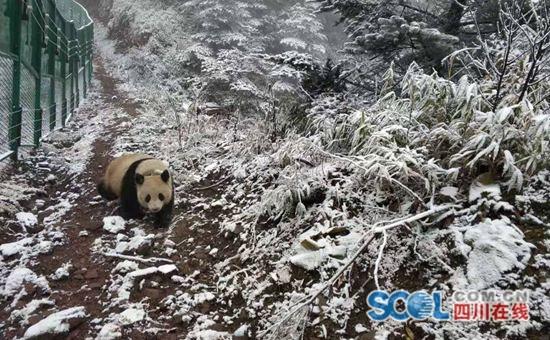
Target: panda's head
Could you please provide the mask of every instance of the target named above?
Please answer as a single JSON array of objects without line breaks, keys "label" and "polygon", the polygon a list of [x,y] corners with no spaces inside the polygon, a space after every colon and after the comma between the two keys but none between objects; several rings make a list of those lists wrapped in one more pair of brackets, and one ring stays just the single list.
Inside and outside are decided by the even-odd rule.
[{"label": "panda's head", "polygon": [[172,183],[169,172],[168,170],[164,170],[160,175],[155,174],[146,176],[136,173],[135,177],[137,197],[138,202],[143,209],[148,212],[155,213],[159,212],[162,208],[172,200]]}]

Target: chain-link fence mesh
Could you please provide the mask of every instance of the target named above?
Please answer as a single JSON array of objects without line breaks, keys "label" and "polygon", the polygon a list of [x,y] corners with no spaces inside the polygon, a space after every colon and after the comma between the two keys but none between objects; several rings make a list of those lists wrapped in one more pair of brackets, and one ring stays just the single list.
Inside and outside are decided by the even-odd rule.
[{"label": "chain-link fence mesh", "polygon": [[84,68],[82,67],[80,67],[78,74],[78,81],[79,97],[81,101],[82,99],[83,97],[84,99],[84,80],[85,82],[84,75]]},{"label": "chain-link fence mesh", "polygon": [[45,136],[51,132],[50,125],[50,112],[53,107],[55,100],[51,96],[52,78],[47,76],[43,76],[41,82],[41,107],[43,111],[42,114],[42,135]]},{"label": "chain-link fence mesh", "polygon": [[22,65],[21,70],[20,93],[20,105],[22,110],[21,133],[21,145],[33,145],[35,112],[34,101],[36,90],[36,79],[31,72],[26,66]]},{"label": "chain-link fence mesh", "polygon": [[11,95],[13,72],[13,60],[0,54],[0,156],[6,154],[9,150],[8,136],[9,126],[9,118],[12,110],[11,99]]},{"label": "chain-link fence mesh", "polygon": [[65,104],[63,102],[63,83],[60,79],[56,79],[55,82],[56,105],[56,116],[54,127],[54,129],[58,129],[62,127],[62,113],[65,108],[66,110]]},{"label": "chain-link fence mesh", "polygon": [[[18,147],[37,146],[42,138],[56,129],[62,128],[67,118],[86,95],[85,89],[90,81],[92,70],[91,66],[93,31],[93,23],[85,9],[74,0],[28,0],[24,1],[0,0],[0,161],[11,154],[17,156]],[[79,67],[83,64],[88,67]]]}]

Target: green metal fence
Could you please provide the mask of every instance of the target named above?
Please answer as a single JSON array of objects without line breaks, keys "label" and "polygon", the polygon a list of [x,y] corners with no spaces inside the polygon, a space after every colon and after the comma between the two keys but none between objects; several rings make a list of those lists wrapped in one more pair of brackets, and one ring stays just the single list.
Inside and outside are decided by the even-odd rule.
[{"label": "green metal fence", "polygon": [[0,0],[0,162],[8,157],[17,158],[19,147],[37,147],[44,136],[64,126],[75,109],[86,95],[92,76],[92,64],[93,22],[84,8],[74,0]]}]

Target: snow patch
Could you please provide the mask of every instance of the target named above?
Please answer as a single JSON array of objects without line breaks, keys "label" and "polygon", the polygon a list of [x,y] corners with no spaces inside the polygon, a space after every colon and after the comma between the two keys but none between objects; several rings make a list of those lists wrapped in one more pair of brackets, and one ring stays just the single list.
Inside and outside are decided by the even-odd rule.
[{"label": "snow patch", "polygon": [[18,241],[13,242],[0,245],[0,252],[2,256],[7,257],[15,255],[23,251],[29,245],[33,243],[33,238],[28,237],[30,238],[25,238]]},{"label": "snow patch", "polygon": [[70,271],[73,267],[70,261],[66,263],[65,263],[54,272],[50,277],[53,280],[59,280],[70,277],[69,269]]},{"label": "snow patch", "polygon": [[19,324],[23,326],[28,324],[28,320],[33,313],[37,310],[43,306],[50,306],[48,307],[55,306],[55,302],[48,299],[41,299],[39,300],[33,300],[28,303],[21,309],[13,311],[10,316],[10,319],[16,320],[20,320]]},{"label": "snow patch", "polygon": [[82,306],[78,307],[75,307],[54,313],[30,327],[27,330],[24,334],[24,339],[44,337],[63,334],[69,332],[71,327],[70,321],[76,319],[82,319],[87,316],[86,309]]},{"label": "snow patch", "polygon": [[249,324],[243,324],[236,330],[235,331],[233,334],[235,337],[242,337],[246,336],[247,331],[249,326],[247,325]]},{"label": "snow patch", "polygon": [[135,235],[128,240],[130,241],[123,241],[122,238],[119,239],[117,234],[117,243],[115,247],[115,253],[125,253],[138,252],[141,250],[149,248],[152,244],[154,238],[154,234],[145,235],[144,231],[138,228],[133,228],[132,231]]},{"label": "snow patch", "polygon": [[121,337],[122,337],[121,328],[119,325],[112,323],[106,323],[101,329],[96,338],[96,340],[110,340],[117,339]]},{"label": "snow patch", "polygon": [[530,258],[532,244],[528,243],[524,240],[524,236],[506,217],[496,220],[486,219],[482,222],[468,229],[464,234],[464,242],[473,248],[468,254],[467,277],[470,283],[470,289],[484,289],[490,287],[498,281],[508,272],[514,270],[523,270]]},{"label": "snow patch", "polygon": [[171,264],[165,264],[167,265],[162,265],[158,267],[158,271],[164,274],[169,274],[175,271],[177,271],[177,267],[175,265]]},{"label": "snow patch", "polygon": [[126,273],[138,270],[140,268],[139,267],[138,263],[128,260],[124,260],[116,265],[116,266],[112,271],[115,273]]},{"label": "snow patch", "polygon": [[440,194],[451,198],[456,199],[458,195],[458,187],[446,186],[440,189]]},{"label": "snow patch", "polygon": [[334,238],[330,237],[313,240],[314,236],[316,237],[326,235],[332,231],[323,227],[318,228],[313,228],[300,236],[298,244],[294,246],[295,254],[288,259],[291,263],[307,270],[313,270],[317,268],[326,261],[330,259],[342,259],[346,257],[348,250],[354,247],[361,238],[360,234],[356,232],[350,232],[346,235]]},{"label": "snow patch", "polygon": [[47,280],[42,276],[40,277],[31,270],[27,268],[21,267],[13,270],[10,274],[6,280],[3,291],[2,290],[2,295],[7,297],[12,296],[17,293],[24,289],[24,283],[30,283],[40,288],[45,292],[50,291],[50,288]]},{"label": "snow patch", "polygon": [[26,212],[20,212],[16,214],[16,218],[20,225],[25,228],[30,227],[37,225],[38,221],[37,217],[34,214]]},{"label": "snow patch", "polygon": [[501,190],[499,184],[493,181],[486,175],[480,175],[471,185],[469,191],[469,201],[473,202],[485,196],[489,197],[498,198],[501,196]]},{"label": "snow patch", "polygon": [[116,234],[124,230],[126,226],[126,222],[122,217],[118,216],[110,216],[108,217],[104,217],[103,220],[103,229],[111,233]]},{"label": "snow patch", "polygon": [[123,325],[128,325],[141,321],[145,318],[145,311],[141,308],[136,308],[132,307],[127,309],[118,315],[118,321]]}]

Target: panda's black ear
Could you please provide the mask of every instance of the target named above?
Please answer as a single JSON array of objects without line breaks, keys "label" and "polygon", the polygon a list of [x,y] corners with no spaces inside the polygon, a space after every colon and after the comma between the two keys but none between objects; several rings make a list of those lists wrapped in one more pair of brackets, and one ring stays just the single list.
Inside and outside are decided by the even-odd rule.
[{"label": "panda's black ear", "polygon": [[161,173],[161,178],[164,182],[168,182],[168,181],[170,177],[169,171],[168,170],[164,170],[162,174]]},{"label": "panda's black ear", "polygon": [[144,176],[140,174],[136,174],[135,177],[135,181],[138,185],[142,185],[144,182]]}]

